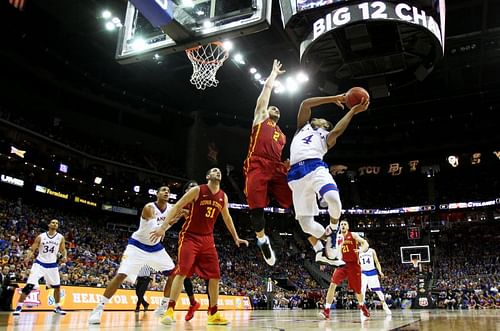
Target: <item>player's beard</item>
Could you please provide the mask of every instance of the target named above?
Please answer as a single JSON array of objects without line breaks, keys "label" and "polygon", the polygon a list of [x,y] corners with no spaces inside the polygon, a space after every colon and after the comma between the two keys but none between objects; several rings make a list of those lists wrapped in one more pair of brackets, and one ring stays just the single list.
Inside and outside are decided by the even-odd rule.
[{"label": "player's beard", "polygon": [[270,113],[269,118],[275,122],[276,123],[278,122],[280,117],[275,115],[271,115]]}]

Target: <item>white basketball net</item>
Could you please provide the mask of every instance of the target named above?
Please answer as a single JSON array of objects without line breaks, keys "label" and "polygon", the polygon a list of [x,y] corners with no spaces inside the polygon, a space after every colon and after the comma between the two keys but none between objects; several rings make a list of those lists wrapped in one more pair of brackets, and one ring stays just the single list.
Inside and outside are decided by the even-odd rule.
[{"label": "white basketball net", "polygon": [[216,87],[219,82],[216,78],[216,74],[218,70],[223,64],[228,57],[228,51],[226,50],[221,42],[213,42],[206,45],[194,47],[185,51],[192,64],[193,68],[193,72],[190,81],[198,89],[203,90],[207,87]]}]

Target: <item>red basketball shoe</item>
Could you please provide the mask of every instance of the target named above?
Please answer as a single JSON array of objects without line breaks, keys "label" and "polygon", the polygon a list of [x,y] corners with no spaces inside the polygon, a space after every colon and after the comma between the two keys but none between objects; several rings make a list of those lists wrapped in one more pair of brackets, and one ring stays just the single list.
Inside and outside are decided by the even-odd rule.
[{"label": "red basketball shoe", "polygon": [[366,318],[370,317],[370,313],[366,305],[360,305],[358,306],[361,311]]},{"label": "red basketball shoe", "polygon": [[185,316],[185,321],[189,321],[194,317],[194,313],[200,308],[201,304],[197,301],[195,301],[194,305],[190,305],[187,313]]}]

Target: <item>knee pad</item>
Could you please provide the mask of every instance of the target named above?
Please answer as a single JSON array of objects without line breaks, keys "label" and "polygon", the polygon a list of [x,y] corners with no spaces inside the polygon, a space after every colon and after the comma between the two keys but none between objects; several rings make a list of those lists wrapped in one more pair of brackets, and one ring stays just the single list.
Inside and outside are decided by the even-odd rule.
[{"label": "knee pad", "polygon": [[325,232],[325,228],[319,223],[315,221],[314,220],[314,216],[297,216],[297,219],[301,227],[304,232],[310,234],[316,238],[321,238]]},{"label": "knee pad", "polygon": [[342,205],[341,202],[339,192],[335,190],[329,190],[323,194],[323,199],[327,202],[329,215],[333,218],[338,220],[340,218],[341,214]]},{"label": "knee pad", "polygon": [[250,220],[255,232],[259,232],[263,230],[264,230],[265,224],[264,213],[264,209],[262,208],[258,208],[250,210]]},{"label": "knee pad", "polygon": [[29,295],[29,294],[33,289],[35,285],[33,284],[28,284],[22,289],[22,293],[26,295],[26,296]]}]

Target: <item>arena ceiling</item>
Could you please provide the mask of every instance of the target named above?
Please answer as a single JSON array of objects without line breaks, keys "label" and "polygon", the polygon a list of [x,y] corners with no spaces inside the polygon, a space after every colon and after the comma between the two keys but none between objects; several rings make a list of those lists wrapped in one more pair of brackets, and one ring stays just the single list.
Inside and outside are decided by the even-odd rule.
[{"label": "arena ceiling", "polygon": [[[20,74],[21,79],[29,79],[29,74],[45,75],[50,79],[88,91],[100,98],[118,100],[126,105],[127,111],[136,112],[147,117],[160,115],[173,121],[197,111],[214,123],[218,121],[247,128],[250,124],[256,99],[261,87],[244,68],[228,60],[217,75],[220,82],[219,87],[201,91],[196,90],[189,82],[192,67],[184,53],[168,55],[159,60],[153,60],[120,66],[114,59],[117,34],[106,31],[99,16],[105,6],[123,20],[126,2],[119,0],[94,0],[69,2],[62,0],[27,0],[24,12],[15,11],[3,0],[0,16],[2,29],[8,32],[7,41],[8,47],[2,47],[0,58],[4,69],[12,73],[1,83],[8,86],[14,70],[28,74]],[[387,86],[391,96],[373,99],[370,112],[356,119],[343,138],[338,150],[351,158],[399,155],[405,152],[435,151],[497,147],[500,142],[497,115],[500,103],[500,2],[496,0],[455,0],[447,2],[446,50],[444,58],[425,80],[397,86]],[[273,58],[280,59],[289,72],[298,72],[300,68],[298,48],[290,40],[282,28],[278,2],[273,2],[272,27],[267,31],[233,40],[236,49],[244,55],[248,64],[258,69],[265,76],[269,72]],[[303,89],[294,94],[273,95],[272,100],[282,111],[282,125],[289,133],[293,132],[297,108],[301,100],[309,96],[321,96],[328,92],[335,92],[312,77]],[[343,113],[331,108],[320,108],[315,115],[324,116],[333,121],[338,120]],[[16,89],[15,93],[23,97],[23,92]]]}]

